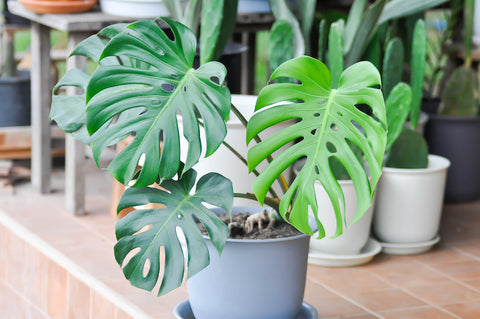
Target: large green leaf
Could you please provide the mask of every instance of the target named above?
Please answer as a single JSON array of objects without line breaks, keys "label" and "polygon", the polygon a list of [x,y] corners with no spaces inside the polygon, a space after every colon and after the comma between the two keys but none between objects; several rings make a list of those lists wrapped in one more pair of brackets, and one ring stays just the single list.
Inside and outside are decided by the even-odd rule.
[{"label": "large green leaf", "polygon": [[[108,169],[117,180],[125,184],[137,177],[135,187],[147,186],[159,179],[174,177],[180,166],[180,141],[177,120],[178,113],[183,117],[184,129],[183,134],[189,143],[189,149],[186,158],[185,171],[199,161],[202,147],[198,120],[202,121],[205,127],[206,141],[205,152],[206,156],[212,154],[222,142],[226,134],[225,121],[230,111],[230,93],[224,82],[226,71],[224,66],[216,62],[206,63],[196,70],[192,68],[196,45],[195,35],[187,28],[178,22],[164,19],[171,31],[172,40],[160,26],[162,20],[141,20],[130,25],[127,29],[113,38],[102,52],[101,60],[114,57],[125,58],[133,61],[134,66],[124,65],[101,65],[92,76],[87,89],[87,130],[92,134],[112,121],[110,125],[92,141],[91,145],[94,157],[97,161],[103,149],[119,142],[134,133],[134,140],[109,164]],[[135,176],[137,168],[142,160],[143,164],[139,175]],[[128,113],[121,122],[111,120]],[[160,137],[163,132],[163,150],[160,149]],[[148,67],[135,67],[139,65]]]},{"label": "large green leaf", "polygon": [[195,221],[200,221],[208,232],[210,238],[218,253],[222,252],[228,233],[228,228],[212,211],[205,207],[204,202],[222,208],[230,214],[233,203],[233,189],[231,181],[217,173],[210,173],[200,178],[196,186],[196,194],[190,195],[196,179],[196,172],[192,169],[183,174],[179,180],[166,180],[159,185],[164,189],[147,187],[127,189],[119,202],[118,211],[130,207],[152,203],[163,204],[166,208],[156,209],[138,209],[131,212],[116,223],[116,236],[118,241],[114,248],[116,261],[123,269],[124,274],[133,286],[152,291],[157,283],[162,273],[162,281],[158,294],[162,295],[180,286],[184,276],[184,254],[177,232],[179,228],[185,237],[187,252],[187,278],[193,276],[209,264],[209,254],[201,233]]},{"label": "large green leaf", "polygon": [[[271,80],[285,77],[295,79],[297,83],[275,83],[267,86],[260,93],[257,101],[256,110],[247,127],[247,142],[260,132],[278,123],[293,119],[300,120],[249,149],[248,160],[250,170],[256,167],[275,151],[292,141],[299,139],[299,142],[291,146],[274,159],[258,177],[253,185],[253,189],[260,202],[264,201],[268,188],[278,176],[298,159],[305,156],[307,161],[280,202],[280,214],[303,233],[312,234],[308,221],[309,206],[316,217],[321,237],[325,236],[319,217],[314,187],[315,181],[319,180],[326,190],[332,202],[337,220],[337,235],[341,233],[343,228],[344,197],[341,189],[333,175],[330,162],[334,158],[343,164],[355,186],[358,200],[356,221],[371,204],[374,188],[380,176],[386,141],[386,118],[384,102],[381,91],[376,87],[380,85],[380,76],[376,68],[369,62],[360,62],[345,70],[340,77],[338,89],[332,89],[330,72],[324,64],[310,57],[300,57],[283,63],[272,75]],[[360,149],[369,167],[371,175],[371,184],[363,162],[356,159],[353,144]],[[368,105],[371,109],[371,115],[364,113],[358,105]]]}]

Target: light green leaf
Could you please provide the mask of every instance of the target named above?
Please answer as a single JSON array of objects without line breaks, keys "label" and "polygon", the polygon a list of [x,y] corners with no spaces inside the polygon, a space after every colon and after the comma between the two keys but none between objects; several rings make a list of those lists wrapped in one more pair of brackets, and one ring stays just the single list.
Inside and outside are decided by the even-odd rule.
[{"label": "light green leaf", "polygon": [[[131,212],[116,223],[116,236],[118,241],[114,248],[116,261],[123,269],[124,275],[134,286],[151,291],[157,283],[162,272],[162,280],[158,295],[162,295],[180,286],[185,272],[184,265],[187,260],[187,277],[190,278],[209,264],[209,253],[195,219],[199,220],[207,230],[212,243],[220,254],[223,249],[228,233],[228,228],[212,211],[205,207],[203,203],[208,203],[224,209],[230,215],[233,203],[233,189],[231,181],[217,173],[211,173],[204,176],[198,181],[195,194],[190,194],[195,183],[196,175],[195,170],[189,170],[178,180],[166,180],[160,184],[162,189],[148,187],[144,188],[130,188],[125,191],[118,205],[118,211],[130,207],[152,203],[163,204],[166,208],[156,209],[138,209]],[[188,254],[185,261],[184,253],[177,234],[177,228],[182,231],[186,239],[186,247]],[[130,259],[125,258],[134,251]],[[162,246],[164,256],[160,256]]]},{"label": "light green leaf", "polygon": [[[101,153],[107,146],[116,144],[135,132],[134,140],[120,152],[107,168],[117,180],[124,184],[136,177],[136,187],[147,186],[159,179],[174,177],[180,166],[180,141],[179,134],[183,133],[189,143],[189,147],[184,170],[189,169],[199,160],[202,148],[198,120],[202,120],[205,130],[206,138],[205,155],[210,155],[218,148],[226,134],[225,122],[230,110],[230,94],[224,83],[226,72],[224,66],[216,62],[206,63],[196,70],[192,68],[196,45],[195,36],[189,29],[177,22],[165,19],[175,37],[172,41],[159,25],[160,21],[144,20],[129,25],[127,30],[114,37],[103,50],[102,59],[110,57],[123,57],[150,66],[147,68],[136,68],[125,65],[102,65],[94,73],[87,89],[87,130],[92,134],[118,116],[128,113],[121,122],[112,122],[91,144],[94,157],[97,162]],[[184,132],[178,132],[177,115],[183,116]],[[141,159],[144,161],[140,173],[136,176],[137,167]],[[163,132],[163,151],[160,150],[160,136]]]},{"label": "light green leaf", "polygon": [[[340,78],[338,89],[332,89],[330,73],[326,66],[319,61],[309,57],[300,57],[283,63],[272,75],[271,80],[285,77],[295,79],[297,83],[274,83],[264,88],[260,93],[257,101],[256,110],[247,127],[247,142],[262,131],[278,123],[293,119],[300,120],[249,149],[248,160],[250,170],[256,167],[274,152],[290,142],[299,139],[300,141],[287,149],[274,159],[258,177],[252,187],[259,201],[263,202],[268,188],[278,176],[298,159],[305,156],[307,161],[280,202],[280,213],[294,226],[304,233],[313,234],[308,224],[309,207],[313,212],[319,227],[320,237],[324,236],[324,231],[319,219],[314,186],[316,180],[320,181],[326,190],[333,204],[337,221],[337,235],[342,233],[344,217],[344,197],[341,189],[333,175],[329,160],[333,157],[343,164],[354,183],[358,200],[356,221],[371,204],[374,188],[381,174],[382,163],[386,141],[386,118],[384,101],[381,91],[376,87],[380,85],[380,76],[376,68],[369,62],[360,62],[345,70]],[[371,174],[371,184],[362,162],[357,159],[352,144],[357,146],[362,152]],[[356,107],[360,105],[368,105],[373,116],[367,114]]]}]

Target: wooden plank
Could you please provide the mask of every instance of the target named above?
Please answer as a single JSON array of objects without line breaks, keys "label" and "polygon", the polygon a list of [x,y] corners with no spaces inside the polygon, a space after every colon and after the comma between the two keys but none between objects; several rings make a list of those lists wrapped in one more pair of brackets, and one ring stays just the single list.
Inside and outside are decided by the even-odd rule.
[{"label": "wooden plank", "polygon": [[[85,145],[81,142],[68,135],[67,134],[66,139],[65,177],[65,185],[66,207],[67,210],[74,215],[80,215],[85,214]],[[90,33],[80,32],[70,32],[67,44],[67,49],[70,53],[77,44],[90,35]],[[86,58],[82,56],[73,56],[67,60],[67,69],[77,68],[80,69],[86,69]],[[81,93],[79,88],[69,87],[67,90],[67,94],[76,94]]]},{"label": "wooden plank", "polygon": [[51,186],[50,181],[52,160],[51,162],[50,127],[49,114],[51,101],[50,72],[50,37],[49,28],[32,21],[31,30],[31,50],[32,54],[31,77],[31,104],[32,146],[32,183],[34,187],[42,193],[49,193]]},{"label": "wooden plank", "polygon": [[[18,127],[0,127],[0,152],[17,149],[20,150],[28,149],[30,151],[32,144],[32,128],[29,126],[22,126]],[[65,133],[57,126],[52,126],[51,131],[51,137],[54,139],[65,139]]]},{"label": "wooden plank", "polygon": [[75,14],[37,14],[26,9],[22,5],[16,1],[8,1],[9,11],[14,14],[51,28],[63,31],[97,31],[111,24],[122,22],[132,22],[138,20],[138,18],[124,17],[109,15],[101,12],[98,6],[87,12]]}]

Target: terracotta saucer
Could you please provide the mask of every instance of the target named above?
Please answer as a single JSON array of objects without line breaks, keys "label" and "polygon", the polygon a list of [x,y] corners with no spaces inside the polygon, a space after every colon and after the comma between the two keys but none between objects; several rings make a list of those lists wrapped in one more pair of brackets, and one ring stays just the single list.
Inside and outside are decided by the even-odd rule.
[{"label": "terracotta saucer", "polygon": [[26,9],[39,14],[54,13],[75,13],[84,12],[89,10],[96,4],[97,0],[57,0],[53,1],[45,0],[18,0]]}]

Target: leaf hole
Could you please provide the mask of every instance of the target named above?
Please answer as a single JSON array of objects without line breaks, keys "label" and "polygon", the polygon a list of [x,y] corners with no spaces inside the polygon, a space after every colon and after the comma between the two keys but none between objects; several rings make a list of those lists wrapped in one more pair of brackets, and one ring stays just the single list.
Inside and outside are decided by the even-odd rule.
[{"label": "leaf hole", "polygon": [[373,115],[373,111],[371,107],[367,104],[359,104],[354,106],[356,107],[356,108],[363,113],[364,113],[370,116]]},{"label": "leaf hole", "polygon": [[320,117],[320,113],[316,113],[315,112],[314,117]]},{"label": "leaf hole", "polygon": [[176,74],[172,74],[174,73],[170,74],[170,76],[176,79],[177,79],[180,77]]},{"label": "leaf hole", "polygon": [[211,76],[210,79],[211,82],[217,85],[220,85],[220,81],[219,77],[215,76]]},{"label": "leaf hole", "polygon": [[339,129],[339,127],[334,123],[333,122],[330,126],[330,129],[334,131],[338,131]]},{"label": "leaf hole", "polygon": [[167,92],[172,92],[175,88],[175,86],[169,83],[163,83],[161,86],[162,89]]},{"label": "leaf hole", "polygon": [[337,112],[337,114],[338,116],[343,117],[343,114],[341,112]]},{"label": "leaf hole", "polygon": [[162,104],[162,100],[161,99],[157,97],[153,97],[150,101],[150,105],[154,107],[158,107]]},{"label": "leaf hole", "polygon": [[139,252],[140,254],[141,248],[139,247],[137,247],[128,252],[128,253],[125,257],[122,264],[122,268],[129,263],[131,259],[137,255]]},{"label": "leaf hole", "polygon": [[326,145],[327,150],[332,153],[336,153],[337,151],[336,147],[330,142],[327,142]]},{"label": "leaf hole", "polygon": [[317,131],[317,129],[313,129],[310,133],[312,134],[310,135],[315,135]]},{"label": "leaf hole", "polygon": [[318,176],[320,173],[320,171],[317,165],[314,166],[315,172]]},{"label": "leaf hole", "polygon": [[143,269],[143,277],[146,278],[148,274],[151,267],[151,263],[150,259],[147,258],[145,261]]},{"label": "leaf hole", "polygon": [[323,105],[327,102],[324,100],[322,100],[318,102],[318,104]]}]

